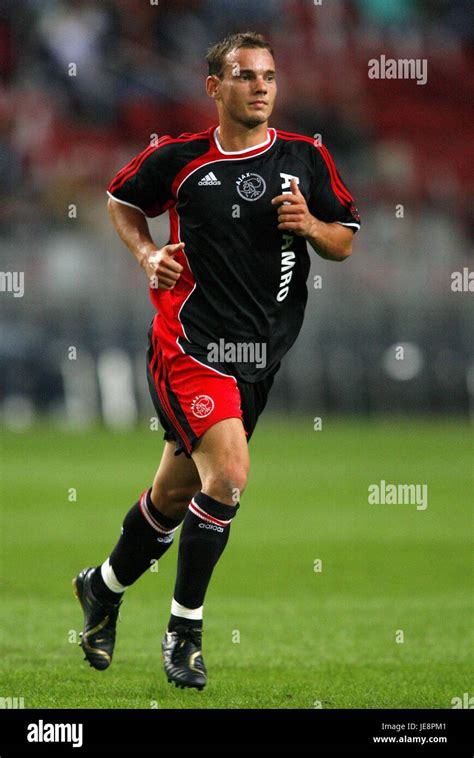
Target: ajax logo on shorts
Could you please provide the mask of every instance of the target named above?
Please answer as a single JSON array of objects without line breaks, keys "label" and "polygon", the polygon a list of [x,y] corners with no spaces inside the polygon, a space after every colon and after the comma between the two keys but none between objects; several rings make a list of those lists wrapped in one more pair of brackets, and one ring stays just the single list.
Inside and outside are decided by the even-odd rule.
[{"label": "ajax logo on shorts", "polygon": [[254,201],[262,197],[266,189],[266,184],[263,178],[256,173],[246,172],[240,176],[236,183],[238,194],[244,199],[248,201]]},{"label": "ajax logo on shorts", "polygon": [[191,405],[191,409],[193,414],[197,417],[202,418],[206,417],[213,411],[214,407],[214,401],[210,396],[206,395],[198,395],[192,400]]}]

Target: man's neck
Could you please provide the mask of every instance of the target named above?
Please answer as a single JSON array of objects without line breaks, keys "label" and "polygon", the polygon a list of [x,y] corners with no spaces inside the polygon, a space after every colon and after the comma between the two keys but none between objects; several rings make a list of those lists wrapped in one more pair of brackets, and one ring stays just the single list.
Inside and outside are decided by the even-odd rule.
[{"label": "man's neck", "polygon": [[217,136],[220,145],[225,152],[234,152],[246,150],[266,142],[268,138],[268,123],[266,122],[253,128],[248,128],[244,126],[236,125],[231,126],[221,123],[217,130]]}]

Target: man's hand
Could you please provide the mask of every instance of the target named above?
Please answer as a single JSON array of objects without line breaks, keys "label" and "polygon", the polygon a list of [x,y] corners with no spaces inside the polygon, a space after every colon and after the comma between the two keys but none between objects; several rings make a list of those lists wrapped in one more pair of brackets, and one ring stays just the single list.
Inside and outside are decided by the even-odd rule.
[{"label": "man's hand", "polygon": [[278,205],[278,230],[290,232],[305,237],[316,253],[326,260],[343,261],[351,255],[352,249],[353,232],[348,228],[336,222],[332,223],[327,223],[318,219],[310,213],[305,199],[298,187],[297,180],[293,178],[290,183],[291,193],[285,193],[275,197],[271,201],[273,205]]},{"label": "man's hand", "polygon": [[146,216],[138,209],[121,203],[110,197],[107,206],[113,223],[120,237],[130,250],[139,264],[144,270],[148,278],[151,287],[164,290],[171,290],[179,279],[183,268],[174,258],[178,252],[184,248],[184,243],[170,244],[158,249],[150,234]]},{"label": "man's hand", "polygon": [[143,259],[142,265],[148,277],[149,281],[151,287],[156,289],[171,290],[179,279],[183,268],[174,258],[179,251],[184,249],[184,242],[174,244],[169,244],[158,250],[153,251]]},{"label": "man's hand", "polygon": [[290,231],[300,236],[310,237],[312,233],[316,219],[310,212],[303,194],[300,191],[296,179],[292,178],[290,183],[291,193],[287,193],[274,197],[271,201],[273,205],[278,205],[278,229],[282,231]]}]

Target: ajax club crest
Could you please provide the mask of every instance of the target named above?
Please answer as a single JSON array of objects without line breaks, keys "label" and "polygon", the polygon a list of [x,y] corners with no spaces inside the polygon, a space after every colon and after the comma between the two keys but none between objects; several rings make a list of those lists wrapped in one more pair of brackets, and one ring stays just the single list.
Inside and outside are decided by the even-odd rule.
[{"label": "ajax club crest", "polygon": [[203,418],[209,415],[213,411],[214,407],[214,401],[210,396],[206,395],[197,395],[193,400],[191,404],[191,409],[193,414],[197,417]]},{"label": "ajax club crest", "polygon": [[263,178],[256,173],[246,172],[240,176],[236,183],[238,193],[244,200],[251,201],[257,200],[265,194],[266,184]]}]

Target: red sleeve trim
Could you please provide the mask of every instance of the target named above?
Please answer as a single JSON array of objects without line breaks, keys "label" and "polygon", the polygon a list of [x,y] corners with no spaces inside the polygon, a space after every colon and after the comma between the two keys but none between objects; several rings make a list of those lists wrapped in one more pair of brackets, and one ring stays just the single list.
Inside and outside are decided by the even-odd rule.
[{"label": "red sleeve trim", "polygon": [[314,139],[305,135],[301,135],[280,130],[276,132],[281,139],[289,141],[302,141],[310,144],[318,150],[323,158],[328,169],[329,174],[333,191],[340,203],[346,207],[353,205],[354,201],[352,196],[343,183],[337,172],[332,156],[324,145],[318,145]]},{"label": "red sleeve trim", "polygon": [[157,145],[149,146],[146,148],[122,168],[110,184],[108,190],[112,193],[122,187],[124,183],[135,175],[147,157],[157,150],[167,145],[187,142],[194,139],[202,139],[207,138],[207,132],[193,133],[185,133],[174,139],[170,135],[165,135],[159,139]]}]

